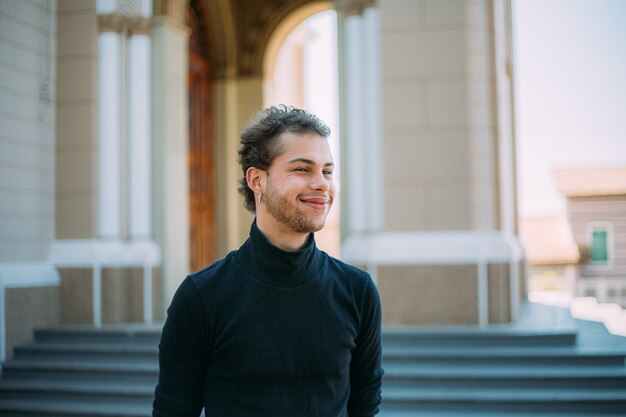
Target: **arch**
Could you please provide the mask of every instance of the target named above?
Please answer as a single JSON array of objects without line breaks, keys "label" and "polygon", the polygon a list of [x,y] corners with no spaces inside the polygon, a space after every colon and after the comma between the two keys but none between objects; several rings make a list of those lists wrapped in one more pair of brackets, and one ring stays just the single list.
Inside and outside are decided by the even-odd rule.
[{"label": "arch", "polygon": [[218,78],[231,78],[235,76],[237,72],[237,53],[239,49],[237,43],[237,39],[231,1],[229,0],[204,0],[210,25],[209,30],[211,34],[212,44],[212,62],[214,66],[214,76]]},{"label": "arch", "polygon": [[332,3],[328,2],[317,2],[305,4],[294,10],[288,15],[283,17],[281,21],[276,25],[270,34],[265,46],[263,57],[262,72],[263,76],[266,77],[274,72],[274,66],[279,49],[282,44],[289,34],[300,24],[308,18],[316,14],[324,11],[333,9]]},{"label": "arch", "polygon": [[[266,46],[263,67],[264,107],[281,103],[303,108],[313,112],[328,124],[334,134],[329,137],[329,144],[333,155],[339,160],[338,128],[339,124],[338,104],[338,62],[336,30],[337,18],[336,13],[329,3],[315,3],[300,7],[284,18],[275,28]],[[325,227],[315,234],[318,246],[333,256],[340,256],[340,198],[338,194],[332,209],[327,218]],[[339,188],[339,173],[337,169],[335,179]],[[311,68],[311,62],[317,63]]]},{"label": "arch", "polygon": [[275,32],[280,27],[282,23],[295,25],[303,20],[316,12],[332,9],[332,3],[328,1],[304,0],[268,0],[261,3],[256,0],[242,0],[240,6],[249,12],[240,15],[238,23],[240,44],[239,59],[239,74],[245,76],[263,76],[263,66],[268,44]]},{"label": "arch", "polygon": [[[203,3],[202,8],[206,14],[208,25],[207,29],[211,40],[211,59],[214,69],[214,76],[218,78],[232,76],[236,75],[238,45],[237,38],[235,20],[233,12],[232,0],[200,0]],[[181,25],[185,24],[187,11],[190,0],[153,0],[153,12],[155,16],[165,16],[177,22]]]}]

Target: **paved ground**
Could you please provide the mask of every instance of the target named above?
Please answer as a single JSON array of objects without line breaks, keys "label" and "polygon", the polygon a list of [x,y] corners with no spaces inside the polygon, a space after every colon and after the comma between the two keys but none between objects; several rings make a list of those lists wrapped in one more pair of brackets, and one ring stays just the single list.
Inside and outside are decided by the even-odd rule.
[{"label": "paved ground", "polygon": [[574,329],[578,330],[577,345],[580,350],[613,350],[626,351],[626,337],[613,335],[608,331],[603,323],[594,321],[582,320],[573,318],[568,308],[554,306],[531,302],[527,302],[524,306],[522,315],[516,323],[500,326],[503,327],[509,327],[513,329],[528,330],[546,330],[551,329],[557,331]]}]

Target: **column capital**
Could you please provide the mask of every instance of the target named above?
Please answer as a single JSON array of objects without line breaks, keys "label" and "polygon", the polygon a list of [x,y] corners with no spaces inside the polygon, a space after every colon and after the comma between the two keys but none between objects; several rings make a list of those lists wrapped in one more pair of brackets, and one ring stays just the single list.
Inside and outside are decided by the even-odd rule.
[{"label": "column capital", "polygon": [[187,0],[153,0],[153,14],[152,25],[160,26],[164,25],[175,28],[186,36],[190,35],[190,29],[187,23]]},{"label": "column capital", "polygon": [[351,15],[362,15],[365,10],[370,7],[373,7],[377,5],[377,0],[335,0],[335,5],[337,10],[343,13],[348,16]]},{"label": "column capital", "polygon": [[109,13],[98,15],[98,27],[100,32],[111,32],[133,34],[150,34],[151,18],[144,16],[131,16],[120,13]]},{"label": "column capital", "polygon": [[156,16],[166,16],[170,21],[173,20],[180,26],[186,26],[187,0],[154,0],[153,7],[153,14]]}]

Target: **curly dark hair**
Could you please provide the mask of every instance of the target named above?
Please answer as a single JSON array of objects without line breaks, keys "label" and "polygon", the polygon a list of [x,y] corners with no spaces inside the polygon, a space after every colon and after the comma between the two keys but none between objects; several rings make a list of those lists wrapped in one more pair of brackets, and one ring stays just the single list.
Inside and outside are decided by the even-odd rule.
[{"label": "curly dark hair", "polygon": [[238,192],[244,196],[244,207],[251,212],[255,213],[255,199],[254,192],[247,186],[246,171],[251,167],[267,170],[273,161],[281,152],[281,148],[279,140],[280,135],[285,132],[300,133],[314,133],[327,138],[330,134],[330,130],[327,125],[316,116],[304,110],[280,104],[258,112],[251,118],[241,136],[240,141],[241,146],[238,152],[238,160],[242,168],[243,176],[239,183]]}]

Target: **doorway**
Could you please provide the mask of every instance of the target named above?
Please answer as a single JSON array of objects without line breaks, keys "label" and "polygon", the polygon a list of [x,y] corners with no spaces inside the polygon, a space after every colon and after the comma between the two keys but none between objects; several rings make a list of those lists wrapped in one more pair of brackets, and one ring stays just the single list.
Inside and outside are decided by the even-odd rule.
[{"label": "doorway", "polygon": [[189,101],[189,185],[190,259],[192,272],[216,261],[215,197],[217,184],[215,175],[214,146],[214,126],[212,102],[212,68],[210,56],[210,42],[207,12],[203,0],[190,0],[188,8],[188,25],[191,31],[189,41],[188,55],[189,59],[188,81]]}]

